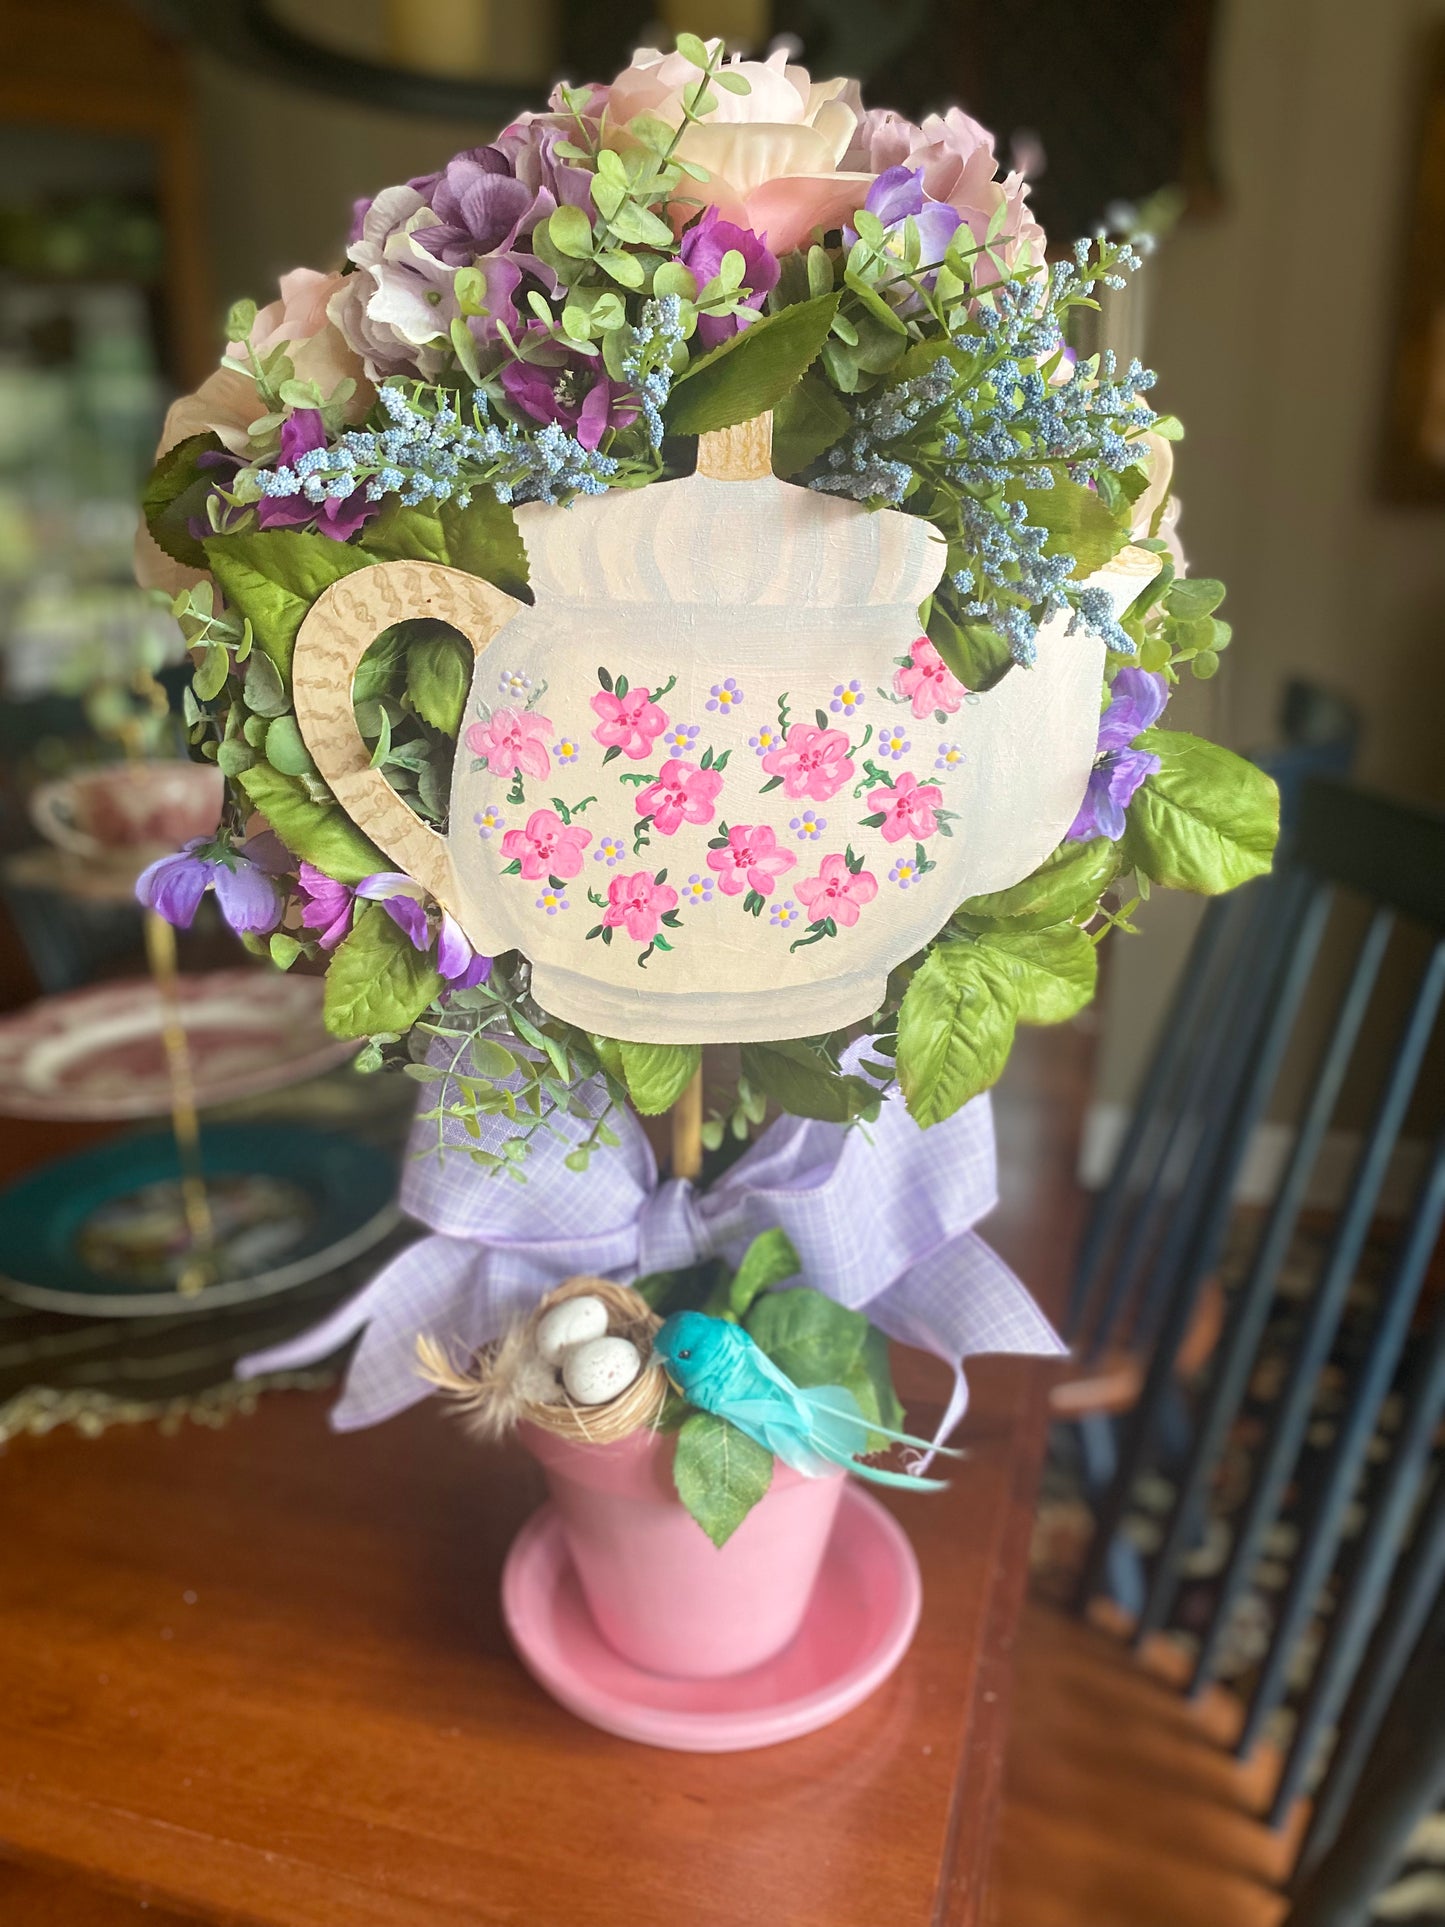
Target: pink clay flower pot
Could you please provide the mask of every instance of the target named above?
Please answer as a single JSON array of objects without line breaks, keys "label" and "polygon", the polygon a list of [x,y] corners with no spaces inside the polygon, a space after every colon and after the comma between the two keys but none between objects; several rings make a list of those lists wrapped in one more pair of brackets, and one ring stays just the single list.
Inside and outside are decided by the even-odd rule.
[{"label": "pink clay flower pot", "polygon": [[544,1468],[573,1565],[597,1627],[620,1655],[648,1671],[679,1678],[714,1678],[745,1671],[777,1655],[797,1634],[808,1607],[844,1486],[844,1472],[812,1480],[775,1462],[770,1490],[721,1549],[715,1546],[678,1500],[672,1478],[674,1439],[645,1430],[608,1445],[578,1445],[526,1424],[519,1436]]}]

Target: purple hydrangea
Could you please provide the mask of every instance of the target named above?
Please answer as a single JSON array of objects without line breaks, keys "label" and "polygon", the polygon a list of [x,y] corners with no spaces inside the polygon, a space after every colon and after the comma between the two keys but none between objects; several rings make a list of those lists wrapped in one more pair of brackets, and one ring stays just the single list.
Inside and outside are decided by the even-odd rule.
[{"label": "purple hydrangea", "polygon": [[1143,782],[1162,766],[1159,756],[1132,748],[1135,739],[1157,722],[1169,699],[1168,684],[1162,675],[1128,667],[1118,672],[1111,687],[1110,700],[1100,719],[1096,759],[1078,815],[1066,835],[1066,840],[1084,841],[1105,837],[1116,842],[1124,833],[1127,806]]}]

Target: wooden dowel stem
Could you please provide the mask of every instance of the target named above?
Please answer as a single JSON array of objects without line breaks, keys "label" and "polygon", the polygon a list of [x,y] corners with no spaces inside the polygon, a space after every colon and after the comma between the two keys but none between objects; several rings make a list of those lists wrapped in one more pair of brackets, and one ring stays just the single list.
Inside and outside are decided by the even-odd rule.
[{"label": "wooden dowel stem", "polygon": [[703,1115],[703,1090],[702,1071],[700,1067],[671,1110],[671,1173],[673,1178],[696,1180],[701,1174],[703,1159],[702,1129]]}]

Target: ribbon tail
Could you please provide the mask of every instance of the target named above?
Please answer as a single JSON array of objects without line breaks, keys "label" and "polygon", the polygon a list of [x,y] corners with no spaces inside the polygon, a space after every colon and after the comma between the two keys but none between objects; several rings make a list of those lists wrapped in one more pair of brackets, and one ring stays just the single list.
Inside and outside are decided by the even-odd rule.
[{"label": "ribbon tail", "polygon": [[950,1399],[928,1450],[913,1468],[922,1473],[965,1415],[969,1395],[962,1365],[969,1356],[992,1353],[1062,1356],[1067,1349],[1019,1279],[982,1237],[970,1230],[956,1237],[911,1268],[865,1306],[869,1319],[897,1341],[928,1351],[952,1368],[954,1380]]},{"label": "ribbon tail", "polygon": [[349,1366],[344,1391],[330,1415],[330,1426],[339,1431],[358,1429],[392,1417],[428,1396],[431,1388],[416,1371],[415,1339],[425,1333],[474,1349],[498,1335],[508,1314],[507,1294],[493,1289],[486,1253],[470,1241],[437,1235],[419,1240],[392,1260],[369,1285],[317,1326],[295,1338],[241,1359],[235,1369],[242,1379],[313,1364],[331,1356],[359,1332],[363,1335]]}]

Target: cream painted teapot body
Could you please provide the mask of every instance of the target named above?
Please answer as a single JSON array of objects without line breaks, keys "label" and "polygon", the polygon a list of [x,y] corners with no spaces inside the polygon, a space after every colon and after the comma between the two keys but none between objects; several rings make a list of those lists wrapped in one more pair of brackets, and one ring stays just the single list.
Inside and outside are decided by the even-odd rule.
[{"label": "cream painted teapot body", "polygon": [[[452,911],[484,954],[516,949],[532,960],[534,997],[555,1015],[607,1036],[657,1042],[753,1041],[810,1035],[865,1017],[882,1002],[888,971],[932,939],[962,898],[1018,882],[1053,849],[1078,810],[1094,755],[1104,661],[1101,643],[1042,632],[1037,665],[977,699],[915,660],[919,605],[942,573],[945,545],[922,518],[876,511],[775,480],[767,470],[765,424],[704,439],[695,476],[518,514],[536,602],[526,608],[461,572],[416,562],[378,563],[328,588],[297,637],[296,713],[321,769],[359,825]],[[447,839],[422,825],[370,766],[350,713],[350,669],[381,628],[423,614],[450,622],[474,643],[478,660],[454,768]]]}]

